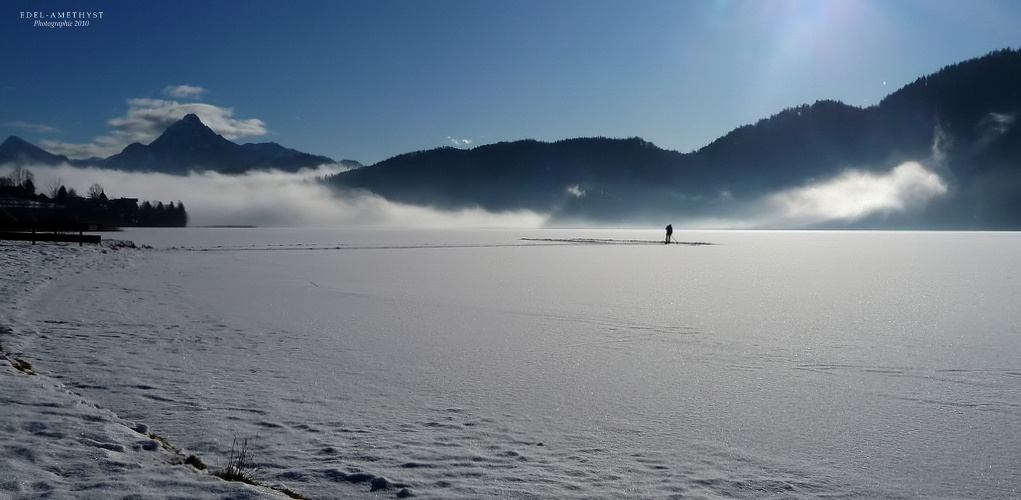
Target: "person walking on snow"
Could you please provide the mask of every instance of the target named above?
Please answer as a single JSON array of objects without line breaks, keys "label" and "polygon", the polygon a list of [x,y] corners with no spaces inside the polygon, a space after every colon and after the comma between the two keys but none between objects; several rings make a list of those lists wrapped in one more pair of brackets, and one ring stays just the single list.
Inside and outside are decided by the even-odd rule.
[{"label": "person walking on snow", "polygon": [[666,225],[666,235],[665,244],[669,244],[671,240],[673,232],[673,229],[671,224]]}]

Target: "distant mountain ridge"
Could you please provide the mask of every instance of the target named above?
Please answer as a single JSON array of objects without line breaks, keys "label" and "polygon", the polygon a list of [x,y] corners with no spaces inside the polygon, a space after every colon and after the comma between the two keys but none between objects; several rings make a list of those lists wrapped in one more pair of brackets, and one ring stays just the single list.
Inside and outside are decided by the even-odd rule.
[{"label": "distant mountain ridge", "polygon": [[0,143],[0,165],[8,164],[21,165],[57,165],[71,162],[66,156],[54,155],[16,136],[11,135],[2,143]]},{"label": "distant mountain ridge", "polygon": [[[1005,49],[950,66],[920,78],[884,98],[879,104],[864,108],[826,100],[787,109],[753,124],[741,126],[691,154],[665,150],[641,139],[577,138],[548,143],[531,140],[496,143],[468,149],[443,148],[408,153],[329,177],[323,182],[340,191],[366,191],[393,201],[450,210],[476,208],[494,211],[530,210],[551,215],[553,222],[622,224],[745,216],[771,194],[836,177],[851,169],[884,175],[905,161],[919,161],[945,181],[949,190],[914,211],[894,211],[847,222],[828,222],[826,227],[910,228],[929,229],[1021,229],[1021,88],[1021,50]],[[133,144],[107,159],[71,160],[45,151],[13,136],[0,144],[0,164],[57,164],[92,165],[125,170],[184,174],[193,169],[236,173],[271,167],[291,171],[334,161],[271,143],[238,145],[213,132],[193,114],[173,124],[149,145]],[[353,167],[362,165],[346,160],[341,162]]]},{"label": "distant mountain ridge", "polygon": [[[104,159],[70,160],[66,157],[51,154],[13,135],[0,144],[0,164],[33,165],[56,165],[64,163],[80,166],[91,166],[130,171],[156,172],[181,175],[193,170],[210,170],[222,173],[235,174],[257,169],[276,169],[286,171],[294,171],[337,162],[328,157],[310,154],[287,148],[273,142],[238,144],[226,139],[205,125],[197,115],[189,114],[166,129],[158,138],[148,145],[137,143],[130,144],[119,153]],[[349,160],[340,162],[352,167],[360,167],[359,163]]]},{"label": "distant mountain ridge", "polygon": [[400,155],[367,167],[331,176],[326,182],[340,190],[364,190],[398,202],[448,209],[479,207],[489,210],[531,210],[552,215],[555,220],[611,223],[703,217],[724,217],[756,198],[839,175],[850,168],[884,174],[906,160],[924,161],[950,184],[950,193],[930,202],[921,213],[895,214],[848,223],[847,227],[1021,229],[1021,130],[1015,122],[1021,113],[1021,51],[1006,49],[950,66],[921,78],[884,98],[878,105],[862,108],[828,100],[784,110],[769,118],[736,129],[699,150],[685,154],[661,149],[641,139],[575,139],[546,143],[528,140],[486,145],[467,150],[443,148]]}]

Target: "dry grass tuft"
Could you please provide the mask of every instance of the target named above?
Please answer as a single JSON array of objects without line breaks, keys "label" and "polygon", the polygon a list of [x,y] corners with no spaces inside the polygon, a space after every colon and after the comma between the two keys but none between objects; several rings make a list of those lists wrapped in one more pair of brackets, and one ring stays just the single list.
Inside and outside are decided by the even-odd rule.
[{"label": "dry grass tuft", "polygon": [[233,441],[230,456],[227,467],[220,471],[213,473],[213,475],[225,480],[230,481],[244,482],[250,484],[256,484],[255,475],[258,470],[253,464],[248,449],[248,439],[246,438],[239,444],[236,436]]}]

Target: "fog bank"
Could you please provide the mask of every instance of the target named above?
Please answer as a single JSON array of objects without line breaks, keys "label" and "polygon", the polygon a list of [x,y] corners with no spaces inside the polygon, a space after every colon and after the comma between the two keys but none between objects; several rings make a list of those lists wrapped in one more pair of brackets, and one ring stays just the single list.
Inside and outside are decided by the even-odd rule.
[{"label": "fog bank", "polygon": [[[477,208],[448,211],[393,202],[367,192],[338,192],[316,179],[347,170],[343,165],[326,165],[293,173],[272,170],[250,172],[240,175],[226,175],[209,171],[181,176],[157,173],[141,173],[64,165],[29,167],[36,177],[35,184],[41,193],[62,184],[83,194],[93,184],[100,183],[109,197],[131,197],[143,200],[183,203],[189,215],[189,225],[313,226],[334,227],[357,226],[485,228],[543,228],[553,219],[552,215],[526,210],[496,213]],[[672,221],[677,227],[716,229],[782,229],[811,227],[833,222],[845,224],[863,220],[870,217],[923,210],[931,200],[947,193],[949,184],[939,175],[919,162],[906,162],[884,173],[851,169],[835,177],[768,194],[755,200],[736,200],[718,208],[723,211],[719,216],[699,219],[684,219],[682,214],[663,214],[663,221],[648,222],[655,227]],[[572,225],[605,225],[597,220],[575,220]]]},{"label": "fog bank", "polygon": [[[494,213],[479,209],[444,211],[395,203],[367,193],[342,196],[316,181],[317,178],[347,170],[343,165],[326,165],[293,173],[272,170],[251,172],[240,175],[226,175],[210,171],[180,176],[157,173],[142,173],[64,165],[26,167],[35,174],[35,184],[40,192],[57,182],[84,194],[91,184],[100,183],[110,198],[125,197],[183,203],[189,215],[189,226],[232,225],[277,226],[328,226],[505,227],[535,228],[545,225],[547,216],[529,211]],[[0,175],[10,174],[8,170],[0,170]]]},{"label": "fog bank", "polygon": [[876,173],[857,170],[849,170],[834,178],[772,194],[765,199],[768,216],[762,223],[783,226],[803,226],[832,221],[853,222],[867,217],[922,209],[930,200],[947,192],[948,185],[939,175],[917,162],[904,162],[886,173]]}]

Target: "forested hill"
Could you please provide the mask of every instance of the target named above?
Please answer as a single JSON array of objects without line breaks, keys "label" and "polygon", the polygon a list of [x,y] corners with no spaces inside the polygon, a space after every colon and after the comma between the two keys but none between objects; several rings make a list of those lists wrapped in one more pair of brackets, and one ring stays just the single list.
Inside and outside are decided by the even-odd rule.
[{"label": "forested hill", "polygon": [[339,189],[364,189],[394,201],[450,209],[476,206],[495,211],[525,209],[553,214],[556,219],[601,222],[626,222],[651,218],[725,217],[744,204],[771,193],[837,175],[849,168],[885,173],[906,160],[922,161],[949,183],[949,192],[909,218],[858,221],[865,225],[907,226],[925,228],[1021,229],[1021,135],[1016,120],[1021,110],[1021,50],[1006,49],[950,66],[917,80],[886,97],[878,105],[862,108],[828,100],[784,110],[773,116],[736,129],[699,150],[685,154],[661,149],[640,139],[572,139],[549,143],[527,140],[482,146],[467,150],[443,148],[400,155],[368,167],[339,174],[326,180]]},{"label": "forested hill", "polygon": [[369,167],[331,178],[331,182],[344,186],[366,188],[393,200],[448,209],[477,206],[496,211],[526,208],[545,211],[561,208],[566,201],[593,195],[595,190],[616,186],[614,192],[619,193],[625,188],[643,190],[655,189],[657,182],[671,178],[685,157],[677,152],[663,150],[640,139],[583,138],[548,143],[531,140],[500,143],[464,150],[449,147],[401,155]]}]

